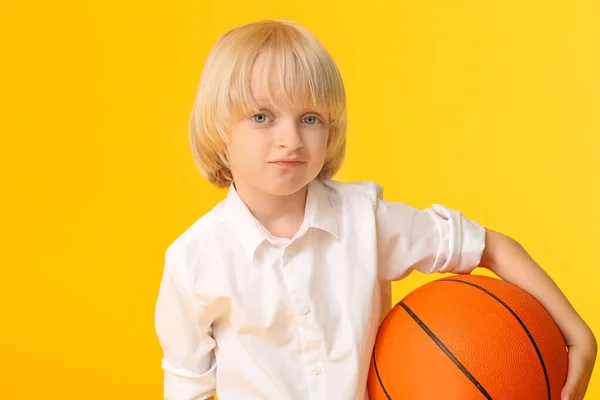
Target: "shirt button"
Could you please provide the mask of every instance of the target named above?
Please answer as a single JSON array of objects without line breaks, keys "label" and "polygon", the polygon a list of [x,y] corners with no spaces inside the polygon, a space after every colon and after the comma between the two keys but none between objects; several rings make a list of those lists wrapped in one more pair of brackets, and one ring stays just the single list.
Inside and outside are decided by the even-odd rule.
[{"label": "shirt button", "polygon": [[295,253],[296,252],[292,249],[294,248],[287,248],[286,251],[287,256],[293,256]]},{"label": "shirt button", "polygon": [[320,375],[320,374],[322,370],[320,366],[314,366],[312,369],[312,373],[315,375]]},{"label": "shirt button", "polygon": [[302,314],[306,315],[307,314],[310,312],[310,307],[307,305],[302,305],[300,310]]}]

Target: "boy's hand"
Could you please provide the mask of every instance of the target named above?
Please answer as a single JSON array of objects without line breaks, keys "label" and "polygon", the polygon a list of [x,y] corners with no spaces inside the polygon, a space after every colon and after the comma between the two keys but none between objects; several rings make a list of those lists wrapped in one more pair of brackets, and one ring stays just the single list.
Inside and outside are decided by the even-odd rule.
[{"label": "boy's hand", "polygon": [[591,338],[589,338],[584,342],[591,343],[586,345],[579,345],[575,344],[568,346],[568,359],[569,363],[567,380],[561,395],[561,400],[583,400],[591,377],[597,354],[597,344],[593,335],[590,334]]},{"label": "boy's hand", "polygon": [[567,379],[562,391],[560,400],[579,400],[583,399],[589,383],[597,354],[597,343],[591,330],[579,315],[552,279],[531,257],[520,244],[510,237],[486,228],[486,245],[482,255],[481,266],[488,268],[502,279],[516,285],[536,298],[549,312],[560,329],[568,349],[568,370]]}]

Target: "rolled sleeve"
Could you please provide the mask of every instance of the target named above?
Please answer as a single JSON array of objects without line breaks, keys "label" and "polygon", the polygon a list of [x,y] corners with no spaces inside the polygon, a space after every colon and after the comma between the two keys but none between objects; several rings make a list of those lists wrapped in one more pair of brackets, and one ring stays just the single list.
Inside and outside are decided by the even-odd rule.
[{"label": "rolled sleeve", "polygon": [[215,318],[216,313],[214,305],[206,299],[199,299],[192,297],[184,281],[177,270],[175,265],[168,261],[165,266],[155,309],[155,329],[164,355],[161,366],[164,371],[164,400],[192,400],[209,398],[215,394],[215,384],[216,366],[213,350],[215,346],[211,325]]},{"label": "rolled sleeve", "polygon": [[424,273],[445,272],[468,274],[479,264],[485,244],[485,229],[477,222],[467,219],[461,212],[439,204],[434,204],[428,208],[421,210],[402,203],[386,201],[382,199],[383,189],[376,184],[374,190],[376,213],[378,257],[381,278],[388,280],[400,280],[414,270],[418,270]]},{"label": "rolled sleeve", "polygon": [[434,263],[431,271],[446,272],[450,272],[458,274],[468,274],[479,264],[485,245],[485,230],[482,225],[465,217],[461,212],[439,204],[433,204],[431,208],[426,209],[434,221],[440,238],[439,245]]},{"label": "rolled sleeve", "polygon": [[167,359],[163,358],[162,363],[162,367],[164,371],[164,397],[166,400],[185,399],[205,399],[209,398],[215,394],[215,386],[216,364],[212,363],[209,370],[202,374],[198,374],[190,370],[186,369],[178,368],[170,364]]}]

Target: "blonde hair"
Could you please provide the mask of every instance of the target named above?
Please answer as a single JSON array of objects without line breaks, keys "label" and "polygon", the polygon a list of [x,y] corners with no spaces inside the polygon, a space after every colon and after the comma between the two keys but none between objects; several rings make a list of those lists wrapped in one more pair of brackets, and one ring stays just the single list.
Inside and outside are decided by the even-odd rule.
[{"label": "blonde hair", "polygon": [[[293,95],[299,95],[300,99],[327,111],[329,118],[329,132],[325,162],[318,176],[322,180],[333,176],[341,166],[345,155],[347,118],[345,89],[340,73],[332,58],[323,46],[310,32],[292,22],[266,20],[243,25],[226,32],[218,39],[208,56],[203,70],[190,119],[189,135],[194,161],[203,176],[218,187],[225,187],[231,184],[233,178],[228,165],[226,150],[227,134],[235,109],[249,115],[259,111],[251,95],[250,84],[251,71],[258,53],[264,51],[269,58],[266,62],[265,76],[269,76],[271,61],[276,60],[284,98],[290,103],[297,99]],[[269,99],[274,99],[268,90]]]}]

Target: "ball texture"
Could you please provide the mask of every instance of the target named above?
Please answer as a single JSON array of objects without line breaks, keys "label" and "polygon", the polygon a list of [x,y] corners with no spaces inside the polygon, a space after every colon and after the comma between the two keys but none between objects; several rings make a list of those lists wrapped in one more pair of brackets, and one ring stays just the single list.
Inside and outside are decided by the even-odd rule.
[{"label": "ball texture", "polygon": [[567,376],[567,350],[562,334],[550,314],[535,298],[516,286],[500,279],[475,275],[457,275],[433,281],[418,288],[409,294],[391,310],[382,323],[377,334],[368,379],[368,389],[370,400],[404,399],[419,400],[443,399],[448,400],[490,399],[501,400],[558,400]]}]

